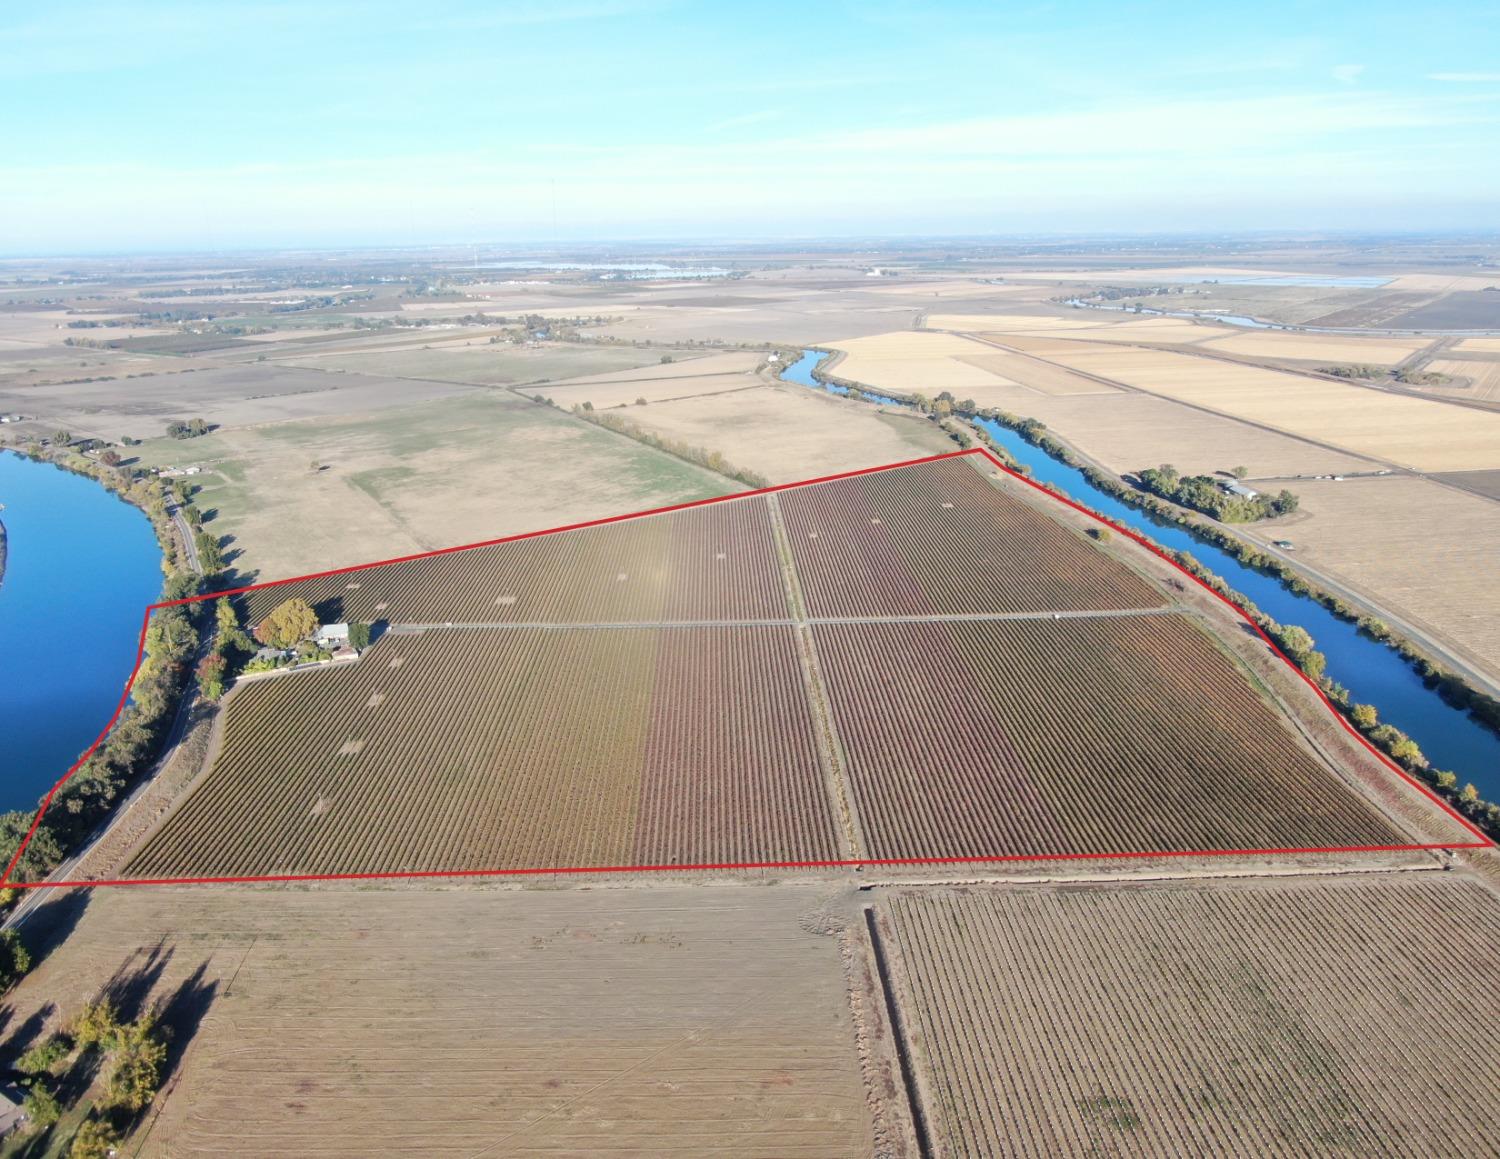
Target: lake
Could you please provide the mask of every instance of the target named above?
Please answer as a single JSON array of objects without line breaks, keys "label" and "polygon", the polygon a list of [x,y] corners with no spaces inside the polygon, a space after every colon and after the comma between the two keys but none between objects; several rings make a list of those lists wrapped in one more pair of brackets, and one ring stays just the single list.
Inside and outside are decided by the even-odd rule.
[{"label": "lake", "polygon": [[[1293,593],[1277,577],[1257,571],[1179,525],[1159,520],[1095,487],[1080,471],[1061,462],[993,420],[980,420],[980,424],[1032,476],[1116,522],[1138,532],[1169,551],[1185,551],[1280,623],[1304,627],[1327,658],[1327,676],[1347,688],[1356,701],[1376,706],[1381,720],[1407,732],[1436,767],[1458,773],[1459,783],[1473,782],[1487,801],[1500,800],[1500,737],[1465,712],[1446,703],[1399,653],[1365,635],[1309,597]],[[781,376],[788,381],[843,394],[845,389],[816,381],[811,373],[825,354],[809,350]],[[896,405],[907,405],[866,391],[866,398]]]},{"label": "lake", "polygon": [[91,479],[7,451],[0,453],[0,519],[7,531],[8,548],[0,595],[0,810],[31,809],[92,743],[113,714],[134,667],[144,608],[159,598],[163,579],[160,549],[147,516]]}]

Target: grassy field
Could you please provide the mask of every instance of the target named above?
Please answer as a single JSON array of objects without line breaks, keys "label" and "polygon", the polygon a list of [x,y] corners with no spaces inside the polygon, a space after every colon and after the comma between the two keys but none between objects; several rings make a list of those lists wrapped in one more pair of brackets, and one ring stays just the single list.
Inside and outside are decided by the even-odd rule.
[{"label": "grassy field", "polygon": [[137,449],[143,462],[202,463],[206,473],[195,478],[200,508],[219,512],[209,529],[233,534],[237,568],[272,579],[705,497],[739,488],[736,483],[550,409],[504,394],[476,393],[411,407],[393,407],[374,413],[224,430],[191,441],[157,440]]},{"label": "grassy field", "polygon": [[[174,362],[154,365],[133,379],[59,385],[32,392],[17,407],[38,414],[43,404],[56,422],[75,434],[117,440],[123,435],[146,440],[161,436],[170,421],[201,417],[222,427],[243,427],[300,419],[330,418],[408,406],[468,393],[472,388],[447,383],[329,373],[256,362],[232,367],[192,366]],[[190,453],[194,448],[182,445],[180,453]]]},{"label": "grassy field", "polygon": [[1492,950],[1500,936],[1500,903],[1488,888],[1462,875],[1424,873],[1374,877],[1045,889],[977,887],[959,891],[888,891],[877,896],[881,925],[892,945],[938,1154],[1008,1156],[1105,1155],[1474,1155],[1492,1153],[1498,1140],[1489,1102],[1500,1078],[1500,1049],[1489,1029],[1500,1016],[1500,966]]},{"label": "grassy field", "polygon": [[875,1143],[837,938],[808,930],[821,896],[808,888],[753,889],[732,886],[621,891],[430,892],[132,891],[76,895],[61,903],[74,932],[8,999],[7,1058],[102,992],[122,995],[127,1015],[161,1001],[174,1032],[167,1090],[121,1153],[126,1155],[407,1156],[415,1154],[732,1156],[759,1159],[840,1159],[873,1153]]}]

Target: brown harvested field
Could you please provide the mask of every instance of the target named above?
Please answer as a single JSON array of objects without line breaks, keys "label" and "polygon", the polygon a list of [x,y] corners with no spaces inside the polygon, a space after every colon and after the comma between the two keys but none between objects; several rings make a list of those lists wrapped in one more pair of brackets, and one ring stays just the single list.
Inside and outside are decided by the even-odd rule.
[{"label": "brown harvested field", "polygon": [[1433,400],[1421,399],[1333,381],[1176,353],[1118,348],[1096,354],[1051,356],[1051,360],[1154,393],[1416,469],[1434,471],[1500,468],[1500,416]]},{"label": "brown harvested field", "polygon": [[873,1154],[876,1146],[837,938],[810,928],[820,893],[785,885],[772,890],[730,886],[619,891],[322,891],[175,888],[77,893],[55,904],[77,928],[8,998],[6,1059],[104,992],[122,996],[125,1017],[160,1000],[174,1032],[166,1091],[120,1153],[145,1156],[385,1157],[421,1155],[500,1156],[585,1155],[838,1159]]},{"label": "brown harvested field", "polygon": [[[326,371],[344,371],[352,374],[455,381],[485,385],[508,385],[556,381],[659,364],[662,351],[619,346],[556,343],[533,346],[518,346],[477,342],[473,345],[437,344],[430,349],[410,348],[369,351],[340,349],[322,353],[302,352],[287,362]],[[692,352],[672,352],[684,361],[696,357]]]},{"label": "brown harvested field", "polygon": [[[539,395],[566,409],[588,402],[596,410],[634,406],[641,399],[656,403],[749,390],[764,386],[766,381],[753,372],[735,372],[694,377],[682,376],[658,379],[590,382],[571,382],[519,389],[529,397]],[[632,409],[631,420],[639,417]]]},{"label": "brown harvested field", "polygon": [[1193,620],[1176,614],[1087,618],[816,625],[814,632],[870,858],[976,857],[1399,844],[1410,841],[1310,753],[1277,709],[1247,688],[1245,676]]},{"label": "brown harvested field", "polygon": [[859,476],[782,492],[778,496],[809,617],[965,614],[1156,607],[1164,597],[1125,567],[1100,553],[1090,542],[1013,493],[991,484],[968,460],[959,458]]},{"label": "brown harvested field", "polygon": [[1465,354],[1478,354],[1491,355],[1500,354],[1500,337],[1477,337],[1464,339],[1455,344],[1454,349]]},{"label": "brown harvested field", "polygon": [[791,626],[684,629],[495,628],[387,635],[354,665],[251,682],[235,693],[213,767],[128,864],[125,875],[137,878],[595,867],[826,859],[840,856]]},{"label": "brown harvested field", "polygon": [[[170,421],[200,416],[219,426],[241,427],[303,419],[360,414],[419,404],[468,393],[473,388],[460,384],[364,375],[357,376],[263,364],[217,368],[183,369],[171,364],[154,366],[131,379],[63,384],[7,392],[14,409],[45,415],[76,434],[116,440],[122,435],[145,439],[160,437]],[[197,447],[177,444],[179,458],[191,457]]]},{"label": "brown harvested field", "polygon": [[1495,401],[1500,401],[1500,360],[1462,359],[1439,359],[1428,362],[1421,370],[1446,375],[1462,381],[1463,390],[1453,392],[1458,397]]},{"label": "brown harvested field", "polygon": [[1237,1157],[1330,1155],[1473,1156],[1500,1151],[1492,1098],[1500,1083],[1500,1048],[1491,1029],[1500,1021],[1500,903],[1490,889],[1468,875],[1425,872],[1336,878],[881,892],[876,902],[883,939],[889,942],[934,1144],[940,1156],[1208,1155]]},{"label": "brown harvested field", "polygon": [[767,363],[766,353],[733,351],[686,356],[679,352],[673,354],[674,362],[660,363],[660,356],[652,363],[635,368],[572,378],[556,383],[556,387],[603,383],[639,382],[652,383],[662,380],[705,377],[751,373]]},{"label": "brown harvested field", "polygon": [[633,423],[667,438],[720,453],[735,466],[756,471],[774,483],[784,483],[903,461],[955,449],[954,443],[930,421],[906,414],[885,414],[863,404],[794,385],[778,384],[730,393],[703,396],[630,408],[627,416]]},{"label": "brown harvested field", "polygon": [[[1093,380],[1048,362],[1014,351],[991,348],[987,353],[960,356],[961,360],[1003,377],[1011,382],[1046,395],[1094,395],[1119,393],[1116,388]],[[984,406],[982,398],[971,391],[971,397]]]},{"label": "brown harvested field", "polygon": [[253,589],[246,597],[250,622],[259,623],[272,608],[295,595],[314,605],[324,622],[352,619],[406,623],[552,623],[786,619],[788,611],[765,499],[751,496],[656,515],[373,566],[319,578]]},{"label": "brown harvested field", "polygon": [[1500,469],[1489,471],[1449,473],[1432,476],[1439,481],[1487,496],[1500,502]]},{"label": "brown harvested field", "polygon": [[1295,558],[1357,590],[1369,592],[1384,609],[1417,625],[1487,672],[1500,674],[1500,589],[1495,582],[1495,528],[1500,525],[1500,503],[1419,477],[1394,476],[1295,483],[1300,502],[1296,516],[1246,527],[1243,534],[1264,542],[1284,538],[1295,541]]}]

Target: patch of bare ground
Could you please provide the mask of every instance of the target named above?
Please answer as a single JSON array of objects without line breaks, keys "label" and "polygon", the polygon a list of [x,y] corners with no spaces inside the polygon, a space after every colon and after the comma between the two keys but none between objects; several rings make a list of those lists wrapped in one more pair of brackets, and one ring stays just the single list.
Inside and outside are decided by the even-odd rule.
[{"label": "patch of bare ground", "polygon": [[[161,1000],[178,1008],[164,1092],[127,1145],[128,1154],[293,1156],[642,1154],[833,1158],[901,1153],[898,1111],[862,1074],[839,931],[824,918],[818,889],[716,887],[613,891],[442,891],[174,888],[70,894],[51,916],[70,933],[9,997],[3,1055],[10,1060],[84,1003],[104,993],[124,994],[127,1013]],[[866,1073],[879,1082],[878,1041]]]}]

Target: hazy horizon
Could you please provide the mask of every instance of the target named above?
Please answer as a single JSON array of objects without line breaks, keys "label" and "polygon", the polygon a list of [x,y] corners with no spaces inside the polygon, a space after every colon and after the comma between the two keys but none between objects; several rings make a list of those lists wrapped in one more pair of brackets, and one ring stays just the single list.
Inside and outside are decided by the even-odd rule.
[{"label": "hazy horizon", "polygon": [[297,4],[227,0],[210,8],[162,0],[123,7],[86,3],[14,5],[0,20],[0,95],[11,162],[0,185],[0,253],[32,256],[253,249],[702,242],[709,238],[1120,236],[1317,232],[1457,233],[1500,229],[1500,165],[1493,147],[1500,115],[1500,79],[1488,5],[1458,3],[1420,14],[1393,4],[1264,5],[1244,14],[1163,4],[1035,5],[1020,11],[965,4],[758,5],[750,9],[648,0],[559,0],[555,3]]}]

